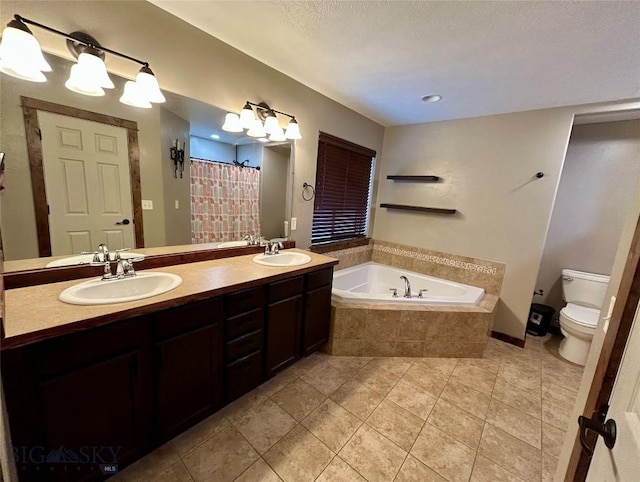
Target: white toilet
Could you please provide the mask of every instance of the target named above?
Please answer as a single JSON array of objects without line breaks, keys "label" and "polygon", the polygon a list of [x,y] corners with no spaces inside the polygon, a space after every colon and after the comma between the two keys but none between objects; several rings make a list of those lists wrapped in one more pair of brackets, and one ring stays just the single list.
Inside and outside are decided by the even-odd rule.
[{"label": "white toilet", "polygon": [[598,322],[603,301],[610,277],[602,275],[583,272],[567,269],[562,269],[562,286],[564,298],[567,304],[560,312],[559,320],[561,331],[565,337],[559,345],[559,354],[565,359],[576,364],[585,366],[591,342]]}]

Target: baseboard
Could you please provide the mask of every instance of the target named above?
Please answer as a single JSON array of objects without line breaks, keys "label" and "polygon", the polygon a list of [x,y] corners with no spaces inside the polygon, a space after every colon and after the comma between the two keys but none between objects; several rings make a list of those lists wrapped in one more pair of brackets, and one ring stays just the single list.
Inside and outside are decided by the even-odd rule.
[{"label": "baseboard", "polygon": [[523,349],[525,345],[525,341],[499,332],[493,331],[491,333],[491,337],[519,347]]}]

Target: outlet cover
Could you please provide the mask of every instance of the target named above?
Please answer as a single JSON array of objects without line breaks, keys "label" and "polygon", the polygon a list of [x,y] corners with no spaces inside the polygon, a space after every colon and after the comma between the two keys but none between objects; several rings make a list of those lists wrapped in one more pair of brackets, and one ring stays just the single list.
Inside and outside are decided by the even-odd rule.
[{"label": "outlet cover", "polygon": [[153,210],[153,201],[151,200],[142,200],[142,209],[145,210]]},{"label": "outlet cover", "polygon": [[179,209],[179,200],[175,200],[175,209]]},{"label": "outlet cover", "polygon": [[290,226],[291,231],[293,231],[297,229],[297,218],[292,216]]}]

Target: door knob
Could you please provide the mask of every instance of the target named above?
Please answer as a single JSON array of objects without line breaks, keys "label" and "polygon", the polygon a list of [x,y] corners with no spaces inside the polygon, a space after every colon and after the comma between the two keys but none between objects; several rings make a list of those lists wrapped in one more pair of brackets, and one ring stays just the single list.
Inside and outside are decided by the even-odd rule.
[{"label": "door knob", "polygon": [[130,224],[130,220],[128,219],[123,219],[122,221],[114,223],[117,225],[128,225]]},{"label": "door knob", "polygon": [[592,446],[590,445],[587,439],[587,431],[591,431],[603,437],[606,446],[610,449],[614,447],[616,441],[617,431],[616,420],[610,419],[603,423],[583,416],[579,416],[578,419],[580,434],[580,442],[582,446],[582,450],[590,457],[593,455],[595,447],[595,438]]}]

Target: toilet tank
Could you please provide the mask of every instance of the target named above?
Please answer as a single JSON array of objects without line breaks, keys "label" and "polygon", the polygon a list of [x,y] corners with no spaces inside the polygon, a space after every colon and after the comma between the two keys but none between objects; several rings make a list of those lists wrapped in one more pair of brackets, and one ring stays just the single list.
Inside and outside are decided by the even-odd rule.
[{"label": "toilet tank", "polygon": [[609,276],[578,271],[567,269],[562,269],[562,285],[565,302],[601,309],[608,284],[610,280]]}]

